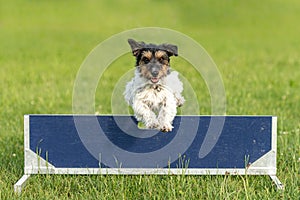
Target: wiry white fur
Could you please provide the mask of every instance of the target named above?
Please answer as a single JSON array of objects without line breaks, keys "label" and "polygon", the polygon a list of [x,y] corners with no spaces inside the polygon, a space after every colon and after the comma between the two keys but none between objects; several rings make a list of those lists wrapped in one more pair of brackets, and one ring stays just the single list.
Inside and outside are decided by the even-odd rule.
[{"label": "wiry white fur", "polygon": [[166,87],[169,87],[172,92],[173,90],[173,93],[176,99],[177,105],[178,106],[182,106],[185,101],[185,100],[181,94],[183,90],[183,84],[178,77],[178,72],[176,71],[172,71],[166,78]]},{"label": "wiry white fur", "polygon": [[147,128],[153,128],[158,129],[164,131],[171,131],[173,127],[172,124],[173,120],[176,115],[177,111],[177,106],[182,106],[185,100],[181,94],[183,90],[183,86],[182,82],[178,79],[178,72],[174,71],[170,73],[167,77],[160,79],[158,83],[154,84],[149,80],[142,77],[136,69],[135,75],[130,82],[127,83],[126,88],[124,94],[125,99],[129,105],[133,108],[135,115],[136,119],[143,122]]}]

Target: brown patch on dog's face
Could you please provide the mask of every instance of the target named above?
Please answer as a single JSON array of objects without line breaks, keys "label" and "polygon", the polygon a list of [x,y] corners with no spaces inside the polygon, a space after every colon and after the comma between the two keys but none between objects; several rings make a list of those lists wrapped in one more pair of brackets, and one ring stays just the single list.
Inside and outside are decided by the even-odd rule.
[{"label": "brown patch on dog's face", "polygon": [[152,52],[150,51],[143,51],[141,54],[141,56],[139,62],[139,66],[146,65],[150,62],[153,56]]},{"label": "brown patch on dog's face", "polygon": [[152,77],[151,73],[148,68],[147,65],[140,65],[139,67],[140,75],[145,78],[147,79],[151,79]]},{"label": "brown patch on dog's face", "polygon": [[161,64],[169,66],[169,58],[166,52],[161,50],[155,52],[155,56],[156,60],[158,60]]},{"label": "brown patch on dog's face", "polygon": [[168,75],[170,66],[169,65],[169,58],[168,53],[162,50],[153,51],[149,50],[145,50],[143,51],[142,51],[139,59],[138,60],[138,66],[137,66],[142,77],[143,77],[150,80],[153,84],[158,83],[160,79]]}]

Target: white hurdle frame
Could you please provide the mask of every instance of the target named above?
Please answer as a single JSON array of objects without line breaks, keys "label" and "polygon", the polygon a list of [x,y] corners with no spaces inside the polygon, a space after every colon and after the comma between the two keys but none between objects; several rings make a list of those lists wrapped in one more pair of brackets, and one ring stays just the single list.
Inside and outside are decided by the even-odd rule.
[{"label": "white hurdle frame", "polygon": [[17,193],[21,193],[26,184],[26,182],[32,174],[99,174],[106,175],[110,174],[123,175],[142,175],[146,174],[165,175],[184,175],[229,175],[269,175],[272,180],[275,184],[278,190],[283,190],[284,186],[277,177],[276,174],[277,136],[277,117],[272,117],[272,133],[271,150],[263,156],[253,163],[247,168],[227,169],[195,168],[191,169],[187,168],[186,169],[162,168],[57,168],[49,163],[34,152],[30,148],[30,136],[29,115],[25,115],[24,118],[24,175],[17,182],[14,186],[14,191]]}]

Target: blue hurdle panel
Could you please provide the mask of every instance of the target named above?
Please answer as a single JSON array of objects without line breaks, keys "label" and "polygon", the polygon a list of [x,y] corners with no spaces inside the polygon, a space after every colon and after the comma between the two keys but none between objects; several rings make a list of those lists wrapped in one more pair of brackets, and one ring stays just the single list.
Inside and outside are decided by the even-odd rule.
[{"label": "blue hurdle panel", "polygon": [[[184,168],[187,174],[223,174],[227,173],[238,174],[265,174],[272,175],[276,174],[276,141],[274,137],[276,118],[271,116],[177,116],[173,121],[174,128],[172,132],[164,133],[158,131],[138,129],[133,116],[126,116],[60,115],[28,115],[26,120],[28,124],[28,133],[25,139],[25,174],[44,173],[126,173],[132,174],[157,173],[181,173],[183,172],[177,169]],[[158,152],[166,146],[171,144],[176,137],[182,135],[182,142],[193,130],[189,130],[191,126],[179,127],[184,122],[193,124],[198,123],[197,131],[193,140],[184,152],[177,151],[176,145],[172,150],[172,155],[163,155],[159,162],[148,162],[151,152]],[[223,128],[220,135],[211,151],[203,158],[199,158],[199,151],[203,143],[211,121],[218,118],[225,119]],[[90,133],[83,143],[76,126],[76,120],[86,124],[86,131]],[[108,146],[108,141],[117,148],[125,152],[132,152],[126,157],[119,157],[115,154],[113,149],[108,151],[103,147]],[[89,121],[96,119],[104,136],[99,136],[98,126],[88,125]],[[129,155],[146,155],[136,163]],[[152,135],[149,137],[135,137],[128,134],[128,130],[138,135]],[[108,165],[106,164],[104,156],[106,156],[106,160],[114,160]],[[124,128],[119,128],[121,123]],[[87,146],[93,148],[88,150]],[[177,146],[181,145],[180,141]]]}]

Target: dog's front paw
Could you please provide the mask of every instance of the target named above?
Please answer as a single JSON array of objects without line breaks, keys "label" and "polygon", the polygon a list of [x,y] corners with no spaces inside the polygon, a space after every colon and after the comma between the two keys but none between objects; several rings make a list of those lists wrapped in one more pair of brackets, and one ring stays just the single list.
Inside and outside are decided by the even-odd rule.
[{"label": "dog's front paw", "polygon": [[170,123],[165,123],[161,126],[160,130],[163,132],[168,132],[172,131],[173,127]]},{"label": "dog's front paw", "polygon": [[159,128],[159,124],[157,120],[153,120],[153,121],[146,122],[145,125],[147,129],[158,129]]}]

